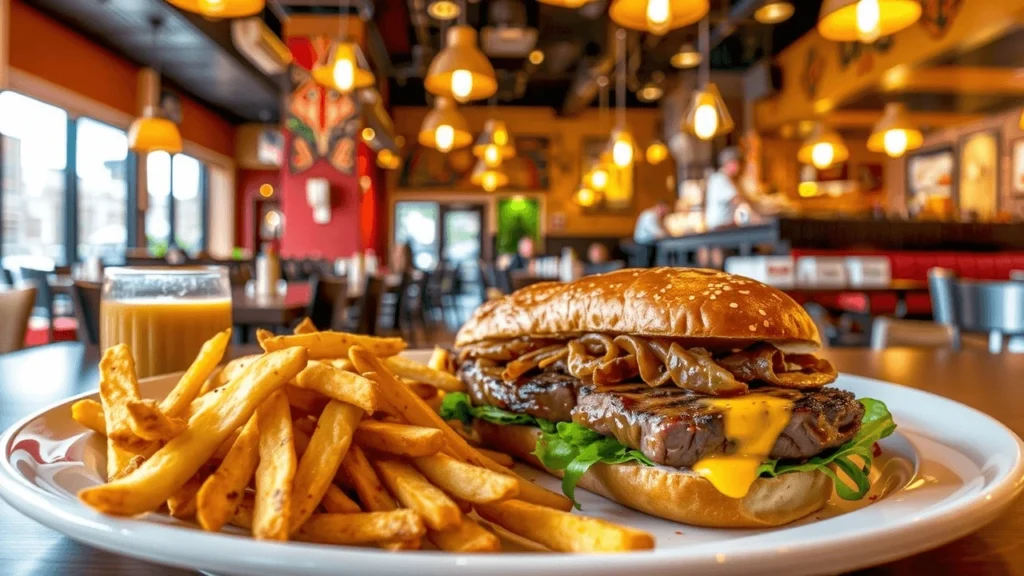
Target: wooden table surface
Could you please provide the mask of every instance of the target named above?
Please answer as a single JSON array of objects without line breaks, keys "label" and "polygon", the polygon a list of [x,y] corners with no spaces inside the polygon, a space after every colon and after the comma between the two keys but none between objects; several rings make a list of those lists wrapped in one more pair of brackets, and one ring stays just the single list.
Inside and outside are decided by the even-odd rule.
[{"label": "wooden table surface", "polygon": [[[1001,354],[995,357],[980,351],[938,351],[899,349],[876,352],[864,349],[835,349],[824,352],[841,371],[887,380],[943,395],[993,415],[1019,434],[1024,433],[1024,388],[1019,375],[1024,374],[1024,355]],[[0,500],[0,574],[34,575],[43,574],[114,576],[134,574],[173,575],[191,572],[161,567],[93,549],[77,543],[18,514]],[[96,351],[86,351],[79,343],[62,343],[0,356],[0,428],[6,428],[26,415],[74,394],[95,389],[97,381]],[[938,549],[861,572],[865,574],[1024,574],[1024,498],[999,519],[977,532]]]},{"label": "wooden table surface", "polygon": [[237,325],[261,325],[278,327],[289,325],[303,316],[312,297],[310,284],[306,282],[293,282],[288,284],[287,291],[283,294],[268,295],[248,294],[241,288],[233,290],[232,296],[233,322]]}]

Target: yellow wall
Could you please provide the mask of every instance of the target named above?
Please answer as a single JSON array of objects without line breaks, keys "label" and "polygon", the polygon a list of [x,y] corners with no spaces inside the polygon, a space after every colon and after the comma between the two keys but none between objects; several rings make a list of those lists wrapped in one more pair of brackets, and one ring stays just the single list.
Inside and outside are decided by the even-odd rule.
[{"label": "yellow wall", "polygon": [[[675,197],[675,191],[666,187],[666,178],[674,173],[674,164],[669,159],[655,167],[639,162],[636,169],[634,211],[622,214],[582,214],[581,209],[571,201],[580,179],[581,151],[585,137],[594,136],[606,137],[613,121],[613,114],[609,114],[607,126],[602,128],[598,111],[591,110],[572,118],[558,117],[551,108],[513,107],[489,108],[481,106],[460,108],[475,135],[481,131],[486,120],[492,116],[504,120],[514,135],[547,136],[551,141],[551,188],[543,196],[547,221],[544,225],[550,236],[631,236],[637,214],[661,199],[672,201]],[[629,110],[627,116],[627,122],[639,146],[643,148],[655,138],[659,130],[659,112],[655,110]],[[393,110],[396,132],[404,136],[408,146],[415,145],[417,133],[428,108],[414,107],[397,107]],[[414,191],[397,189],[397,173],[391,173],[389,189],[405,195]],[[560,219],[560,213],[565,217],[564,229],[553,229],[551,223]],[[437,195],[435,191],[421,193]]]}]

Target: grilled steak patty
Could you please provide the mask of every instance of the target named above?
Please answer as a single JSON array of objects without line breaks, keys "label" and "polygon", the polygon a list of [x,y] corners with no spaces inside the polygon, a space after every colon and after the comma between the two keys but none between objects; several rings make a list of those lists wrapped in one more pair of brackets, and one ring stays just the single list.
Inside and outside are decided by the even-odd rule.
[{"label": "grilled steak patty", "polygon": [[[671,386],[651,387],[643,383],[602,386],[584,384],[564,371],[564,366],[556,364],[543,371],[529,373],[512,382],[505,382],[501,376],[502,368],[483,365],[471,359],[461,365],[459,375],[466,384],[474,404],[488,404],[513,412],[524,413],[552,421],[572,421],[602,434],[614,437],[623,444],[639,450],[656,463],[677,467],[689,467],[706,455],[729,450],[729,443],[724,434],[722,413],[700,402],[707,397]],[[864,409],[851,392],[827,387],[807,390],[758,387],[755,392],[784,396],[794,401],[791,419],[771,450],[770,458],[804,460],[848,441],[859,429]]]}]

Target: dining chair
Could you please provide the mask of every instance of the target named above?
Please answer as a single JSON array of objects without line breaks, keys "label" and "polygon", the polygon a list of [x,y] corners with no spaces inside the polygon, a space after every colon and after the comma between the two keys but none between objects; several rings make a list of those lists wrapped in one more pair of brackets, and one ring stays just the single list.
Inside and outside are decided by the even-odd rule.
[{"label": "dining chair", "polygon": [[100,305],[102,289],[102,282],[75,281],[72,287],[71,294],[77,322],[77,333],[79,341],[89,346],[98,346],[100,339]]},{"label": "dining chair", "polygon": [[383,287],[383,282],[379,277],[367,275],[363,292],[357,299],[355,305],[350,308],[345,329],[350,332],[361,334],[376,335],[378,327],[378,318]]},{"label": "dining chair", "polygon": [[960,324],[958,316],[955,292],[956,275],[953,270],[937,267],[933,267],[927,272],[933,319],[936,323],[952,327],[952,349],[960,349],[961,345]]},{"label": "dining chair", "polygon": [[346,278],[342,277],[325,275],[314,275],[311,281],[311,297],[306,314],[319,330],[330,330],[337,326],[341,308],[347,300],[347,293],[348,287]]},{"label": "dining chair", "polygon": [[47,325],[47,342],[54,342],[54,321],[57,315],[55,308],[55,297],[49,283],[49,276],[53,271],[21,267],[21,278],[22,282],[34,284],[36,291],[36,300],[34,304],[33,314],[45,318]]},{"label": "dining chair", "polygon": [[1015,281],[986,281],[962,280],[955,283],[954,300],[956,312],[957,325],[961,331],[987,333],[989,338],[989,351],[994,354],[1003,352],[1005,338],[1024,336],[1024,283]]},{"label": "dining chair", "polygon": [[611,260],[611,261],[600,263],[585,263],[583,268],[584,274],[586,276],[616,271],[625,268],[626,263],[621,260]]},{"label": "dining chair", "polygon": [[24,345],[30,317],[37,298],[37,290],[33,285],[28,287],[0,291],[0,318],[4,318],[0,325],[0,354],[20,350]]}]

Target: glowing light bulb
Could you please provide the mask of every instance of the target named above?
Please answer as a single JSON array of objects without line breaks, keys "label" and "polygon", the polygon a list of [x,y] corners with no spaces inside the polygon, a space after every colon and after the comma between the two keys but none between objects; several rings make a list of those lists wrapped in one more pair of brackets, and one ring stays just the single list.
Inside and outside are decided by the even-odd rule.
[{"label": "glowing light bulb", "polygon": [[811,155],[812,163],[817,169],[824,169],[829,167],[833,163],[835,152],[833,145],[827,142],[819,142],[813,146]]},{"label": "glowing light bulb", "polygon": [[488,170],[483,174],[482,179],[482,186],[485,191],[492,192],[497,189],[498,180],[497,173],[493,171]]},{"label": "glowing light bulb", "polygon": [[856,24],[859,37],[862,42],[870,43],[875,41],[880,36],[880,28],[881,12],[879,0],[859,0],[856,6]]},{"label": "glowing light bulb", "polygon": [[442,152],[448,152],[452,149],[454,142],[454,130],[452,126],[445,124],[436,127],[434,136],[437,149]]},{"label": "glowing light bulb", "polygon": [[470,71],[463,69],[457,69],[452,73],[451,82],[451,89],[456,100],[465,101],[469,96],[473,89],[473,77]]},{"label": "glowing light bulb", "polygon": [[671,4],[670,0],[649,0],[646,9],[646,20],[648,29],[653,33],[659,35],[666,33],[669,29],[672,16],[671,13]]},{"label": "glowing light bulb", "polygon": [[333,79],[336,87],[343,92],[348,92],[352,90],[354,83],[355,69],[354,62],[348,59],[341,59],[336,61],[333,70]]},{"label": "glowing light bulb", "polygon": [[594,205],[596,201],[596,195],[594,191],[588,188],[581,188],[577,190],[576,197],[576,202],[583,207],[589,207]]},{"label": "glowing light bulb", "polygon": [[202,0],[200,4],[200,10],[205,13],[218,13],[223,10],[224,6],[224,0]]},{"label": "glowing light bulb", "polygon": [[499,129],[494,132],[493,139],[495,145],[500,146],[504,146],[508,144],[508,133],[503,129]]},{"label": "glowing light bulb", "polygon": [[886,154],[893,158],[897,158],[901,156],[906,152],[908,145],[908,136],[906,130],[897,129],[886,131],[883,137],[883,144]]},{"label": "glowing light bulb", "polygon": [[632,163],[634,150],[631,142],[625,138],[619,137],[615,142],[613,146],[612,153],[613,160],[616,166],[623,168],[628,166]]},{"label": "glowing light bulb", "polygon": [[374,129],[370,127],[365,127],[361,132],[361,136],[363,140],[368,142],[374,139],[376,134]]},{"label": "glowing light bulb", "polygon": [[652,165],[657,165],[667,158],[668,152],[667,148],[661,141],[650,144],[646,150],[645,156],[648,163]]},{"label": "glowing light bulb", "polygon": [[496,167],[500,165],[501,161],[501,153],[499,147],[492,144],[485,147],[484,158],[485,164],[489,167]]},{"label": "glowing light bulb", "polygon": [[590,183],[595,190],[602,191],[607,187],[608,181],[608,172],[602,168],[595,168],[591,174],[590,179]]},{"label": "glowing light bulb", "polygon": [[719,123],[718,114],[714,106],[710,104],[703,104],[697,107],[694,116],[694,131],[696,136],[703,140],[708,140],[715,136]]}]

